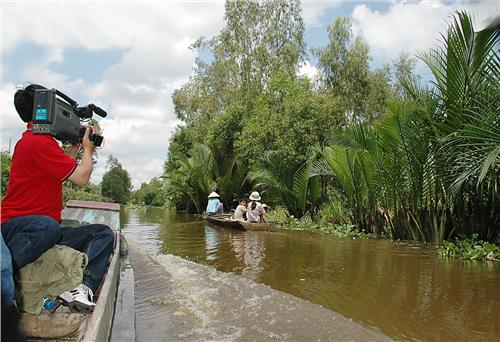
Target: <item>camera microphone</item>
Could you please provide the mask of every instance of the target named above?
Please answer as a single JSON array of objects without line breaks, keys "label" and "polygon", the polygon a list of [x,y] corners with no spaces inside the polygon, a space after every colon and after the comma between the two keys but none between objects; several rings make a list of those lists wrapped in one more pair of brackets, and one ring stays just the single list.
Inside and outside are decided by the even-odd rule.
[{"label": "camera microphone", "polygon": [[93,104],[89,104],[88,106],[93,112],[102,117],[106,117],[108,113],[101,108]]}]

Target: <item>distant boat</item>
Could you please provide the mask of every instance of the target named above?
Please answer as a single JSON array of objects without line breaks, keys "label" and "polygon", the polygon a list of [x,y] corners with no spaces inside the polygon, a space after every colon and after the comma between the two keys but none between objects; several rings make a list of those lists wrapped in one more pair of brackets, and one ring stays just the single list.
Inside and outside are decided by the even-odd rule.
[{"label": "distant boat", "polygon": [[21,327],[29,341],[45,340],[56,341],[81,341],[85,342],[98,341],[135,341],[134,283],[133,270],[129,267],[126,257],[119,254],[122,247],[122,254],[126,253],[126,241],[120,233],[120,204],[111,203],[80,201],[68,201],[62,215],[64,225],[77,227],[82,222],[107,224],[115,232],[115,246],[105,275],[96,294],[96,305],[92,314],[87,315],[70,312],[68,308],[61,306],[54,312],[48,312],[44,310],[38,316],[26,313],[21,313]]},{"label": "distant boat", "polygon": [[212,216],[207,216],[205,217],[208,222],[211,222],[217,225],[229,227],[242,230],[249,231],[271,231],[275,225],[272,223],[256,223],[252,222],[235,220],[228,215],[214,215]]}]

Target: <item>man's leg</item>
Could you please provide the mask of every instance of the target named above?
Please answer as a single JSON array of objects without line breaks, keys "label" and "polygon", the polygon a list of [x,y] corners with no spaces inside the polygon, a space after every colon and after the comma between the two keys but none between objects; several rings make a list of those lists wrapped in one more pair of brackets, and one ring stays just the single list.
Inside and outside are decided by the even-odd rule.
[{"label": "man's leg", "polygon": [[83,279],[83,283],[87,286],[95,293],[105,272],[112,252],[114,241],[114,235],[112,231],[108,226],[99,224],[93,224],[74,228],[70,227],[61,227],[61,233],[62,237],[58,244],[67,246],[80,251],[86,253],[88,258],[88,264]]},{"label": "man's leg", "polygon": [[1,341],[25,341],[19,328],[20,315],[14,304],[15,287],[14,286],[12,264],[10,252],[5,243],[2,234],[0,234],[1,264]]},{"label": "man's leg", "polygon": [[38,259],[40,255],[50,248],[54,246],[60,238],[61,234],[58,222],[48,216],[32,215],[27,216],[22,216],[13,218],[2,224],[1,231],[5,242],[11,254],[13,270],[16,271],[26,265]]},{"label": "man's leg", "polygon": [[0,239],[1,259],[0,261],[1,265],[1,295],[2,305],[6,305],[8,306],[12,305],[14,301],[15,289],[14,285],[13,276],[12,262],[10,252],[4,241],[3,237],[0,233]]}]

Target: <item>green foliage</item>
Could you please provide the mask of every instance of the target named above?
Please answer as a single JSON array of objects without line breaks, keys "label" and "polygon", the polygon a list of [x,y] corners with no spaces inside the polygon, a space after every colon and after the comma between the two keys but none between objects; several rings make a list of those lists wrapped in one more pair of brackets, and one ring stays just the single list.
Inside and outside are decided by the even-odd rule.
[{"label": "green foliage", "polygon": [[436,152],[436,158],[431,161],[443,183],[450,207],[454,208],[455,222],[454,228],[460,233],[469,235],[474,232],[482,239],[493,241],[499,233],[500,222],[498,185],[500,178],[500,123],[498,119],[498,104],[500,100],[500,59],[495,47],[499,42],[500,22],[498,18],[481,31],[475,32],[471,18],[466,12],[457,12],[446,34],[444,44],[420,56],[430,68],[435,78],[435,95],[437,107],[433,115],[434,126],[440,136]]},{"label": "green foliage", "polygon": [[110,155],[108,160],[107,171],[103,176],[101,184],[101,188],[102,196],[106,197],[118,203],[125,204],[127,203],[130,197],[131,186],[131,182],[130,177],[128,173],[122,166],[117,159]]},{"label": "green foliage", "polygon": [[342,200],[341,196],[334,196],[336,197],[331,197],[329,201],[323,204],[320,209],[318,215],[318,222],[322,224],[349,224],[350,222],[349,217],[352,215],[346,207]]},{"label": "green foliage", "polygon": [[194,210],[199,213],[203,212],[207,202],[207,197],[209,193],[215,189],[215,183],[213,177],[213,173],[214,161],[212,153],[208,147],[197,143],[191,150],[188,156],[178,160],[180,166],[174,173],[169,176],[169,182],[167,186],[172,194],[170,198],[175,204],[177,198],[188,200],[187,207],[188,211]]},{"label": "green foliage", "polygon": [[494,241],[499,234],[500,216],[498,209],[499,197],[497,187],[500,175],[500,130],[497,107],[500,99],[499,58],[493,47],[498,40],[499,27],[497,22],[479,32],[474,32],[470,18],[466,13],[458,13],[445,38],[444,47],[422,55],[436,78],[436,88],[432,90],[421,89],[408,74],[412,64],[404,58],[399,63],[401,83],[405,97],[389,102],[387,113],[370,125],[362,124],[352,125],[334,140],[335,144],[321,150],[322,160],[315,162],[310,174],[333,177],[351,211],[351,221],[360,227],[379,234],[385,231],[395,238],[419,240],[440,244],[445,238],[457,233],[465,235],[478,234],[481,239]]},{"label": "green foliage", "polygon": [[296,166],[277,156],[275,152],[267,151],[261,160],[261,164],[259,170],[254,172],[250,175],[257,188],[262,190],[263,196],[268,194],[272,203],[276,202],[284,204],[289,213],[297,217],[302,217],[311,206],[310,179],[309,170],[311,162]]},{"label": "green foliage", "polygon": [[7,151],[3,151],[1,152],[0,153],[0,158],[1,186],[1,195],[2,199],[4,198],[7,192],[8,180],[9,180],[12,158],[9,152]]},{"label": "green foliage", "polygon": [[105,201],[101,194],[101,190],[100,186],[96,185],[90,183],[83,187],[77,186],[68,181],[63,184],[62,194],[63,192],[63,202],[67,202],[69,200],[97,201]]},{"label": "green foliage", "polygon": [[287,222],[288,221],[290,216],[288,212],[285,207],[279,206],[275,206],[274,209],[269,212],[266,213],[266,220],[270,222],[275,222],[279,224],[283,224]]},{"label": "green foliage", "polygon": [[375,142],[373,131],[365,125],[355,125],[345,131],[345,139],[344,146],[338,145],[327,147],[320,151],[322,159],[315,162],[311,169],[310,176],[316,176],[320,175],[327,176],[334,176],[340,185],[351,212],[350,221],[356,224],[362,229],[372,232],[373,226],[372,218],[375,212],[376,208],[374,185],[374,164],[373,151]]},{"label": "green foliage", "polygon": [[178,208],[199,213],[205,208],[207,194],[214,189],[220,192],[227,207],[231,200],[255,188],[260,190],[266,201],[274,206],[283,206],[291,216],[317,219],[327,227],[331,224],[353,224],[358,231],[398,239],[419,240],[438,244],[458,234],[469,236],[473,234],[486,241],[494,241],[499,234],[500,128],[498,118],[500,64],[496,47],[500,25],[496,22],[476,33],[469,15],[458,12],[445,35],[442,46],[420,55],[435,77],[434,88],[423,87],[413,73],[415,60],[403,53],[390,66],[386,65],[377,70],[371,70],[368,47],[362,38],[354,36],[349,18],[337,18],[328,29],[329,40],[325,47],[312,50],[318,60],[319,82],[312,84],[309,79],[295,75],[304,56],[303,29],[299,2],[265,1],[230,1],[226,3],[225,26],[218,35],[210,39],[200,38],[192,48],[209,50],[213,57],[209,64],[198,59],[194,76],[172,95],[176,113],[183,123],[173,135],[163,178],[168,200]]},{"label": "green foliage", "polygon": [[500,246],[477,239],[477,235],[474,235],[469,238],[457,238],[453,241],[444,241],[442,245],[438,247],[438,253],[443,256],[468,260],[493,260],[500,261]]},{"label": "green foliage", "polygon": [[142,183],[140,188],[137,190],[132,192],[130,198],[130,203],[132,204],[152,206],[160,207],[164,207],[167,202],[167,194],[165,186],[163,181],[155,177],[156,178],[151,179],[149,183]]},{"label": "green foliage", "polygon": [[345,117],[353,122],[372,121],[384,112],[386,102],[390,94],[389,80],[390,74],[389,68],[385,65],[381,70],[369,71],[369,65],[370,57],[367,43],[360,37],[353,37],[351,19],[344,17],[338,17],[328,28],[329,41],[326,47],[312,49],[313,53],[318,59],[318,66],[320,74],[322,88],[325,92],[341,99],[343,104]]},{"label": "green foliage", "polygon": [[356,239],[375,238],[376,236],[372,234],[368,233],[363,230],[358,230],[356,226],[352,225],[344,224],[342,225],[338,224],[318,223],[304,222],[300,220],[296,219],[292,217],[285,223],[279,226],[284,229],[297,230],[304,230],[317,232],[321,232],[334,235],[341,238]]},{"label": "green foliage", "polygon": [[314,145],[324,145],[332,133],[332,129],[344,123],[340,105],[337,100],[314,92],[308,79],[302,78],[298,79],[286,74],[278,74],[271,80],[269,91],[256,98],[253,110],[244,119],[240,137],[234,142],[237,155],[249,160],[250,166],[254,167],[263,156],[265,151],[271,150],[276,152],[276,157],[294,165],[304,163],[308,158],[308,149]]},{"label": "green foliage", "polygon": [[[282,156],[289,156],[289,160],[304,160],[305,147],[311,140],[326,139],[325,127],[330,128],[330,112],[310,100],[311,86],[306,79],[297,80],[296,73],[305,53],[303,38],[304,25],[300,13],[300,2],[274,0],[265,2],[227,1],[225,7],[225,26],[219,34],[211,39],[201,38],[193,45],[193,49],[204,49],[212,52],[212,61],[208,64],[198,59],[194,75],[185,85],[175,91],[172,98],[177,116],[187,125],[178,129],[174,135],[165,168],[164,178],[169,190],[169,199],[178,209],[200,212],[205,208],[207,194],[216,188],[220,193],[227,208],[233,199],[252,189],[247,177],[249,170],[254,169],[265,151],[273,148],[273,139],[279,137],[275,144]],[[206,158],[196,158],[201,147],[206,148]],[[288,131],[286,123],[292,123],[297,127],[294,132]],[[280,127],[270,127],[268,122],[273,122]],[[322,101],[331,101],[326,96]]]}]

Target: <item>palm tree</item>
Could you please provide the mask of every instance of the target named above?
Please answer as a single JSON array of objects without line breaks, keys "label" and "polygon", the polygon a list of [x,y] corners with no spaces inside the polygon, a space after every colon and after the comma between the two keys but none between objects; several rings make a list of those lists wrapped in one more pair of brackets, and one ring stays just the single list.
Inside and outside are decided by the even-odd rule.
[{"label": "palm tree", "polygon": [[237,198],[242,195],[249,184],[248,177],[248,168],[237,160],[234,150],[227,151],[220,149],[213,152],[214,162],[214,174],[217,187],[220,192],[223,201],[226,208],[230,207],[232,200]]},{"label": "palm tree", "polygon": [[190,204],[194,206],[195,211],[199,213],[203,212],[207,203],[207,195],[214,190],[216,185],[213,174],[214,164],[214,160],[211,151],[207,146],[200,144],[196,144],[190,151],[189,155],[179,160],[180,166],[169,180],[169,186],[171,190],[185,196],[189,201],[187,206],[189,212]]},{"label": "palm tree", "polygon": [[443,46],[424,53],[420,57],[430,68],[435,78],[435,86],[438,105],[433,118],[434,123],[441,136],[433,163],[437,164],[445,186],[445,190],[450,198],[450,205],[454,215],[454,226],[459,232],[468,234],[477,233],[482,238],[492,240],[499,234],[500,218],[498,189],[500,173],[500,125],[499,114],[500,92],[500,59],[495,47],[498,43],[500,30],[500,19],[498,18],[484,29],[476,32],[470,16],[465,12],[457,12],[445,37]]},{"label": "palm tree", "polygon": [[296,165],[282,158],[277,157],[273,151],[267,151],[261,161],[260,170],[250,174],[252,180],[256,183],[256,187],[264,190],[264,192],[272,196],[276,197],[275,199],[286,206],[288,212],[298,218],[301,218],[306,212],[309,204],[316,206],[320,190],[320,183],[310,181],[311,176],[309,172],[311,161],[307,161],[304,165]]},{"label": "palm tree", "polygon": [[374,185],[374,156],[376,152],[376,142],[373,135],[373,130],[365,124],[357,124],[346,129],[343,135],[338,139],[338,143],[319,151],[323,159],[315,161],[310,171],[310,176],[331,176],[335,177],[341,187],[352,213],[351,221],[359,226],[360,229],[364,229],[372,232],[373,222],[372,218],[375,212],[376,206],[376,195]]}]

